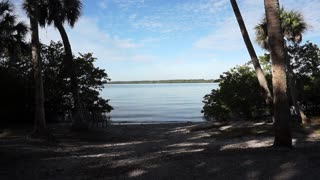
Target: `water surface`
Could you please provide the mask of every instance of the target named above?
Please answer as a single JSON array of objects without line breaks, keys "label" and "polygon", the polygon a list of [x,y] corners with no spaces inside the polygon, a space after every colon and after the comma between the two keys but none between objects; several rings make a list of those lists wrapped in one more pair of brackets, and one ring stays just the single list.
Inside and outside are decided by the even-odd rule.
[{"label": "water surface", "polygon": [[166,84],[107,84],[101,94],[105,99],[110,99],[110,103],[115,109],[110,113],[112,121],[121,122],[143,122],[141,123],[150,122],[180,122],[187,121],[198,122],[203,121],[201,110],[203,106],[202,100],[204,95],[210,93],[212,89],[217,88],[218,84],[208,83],[170,83]]}]

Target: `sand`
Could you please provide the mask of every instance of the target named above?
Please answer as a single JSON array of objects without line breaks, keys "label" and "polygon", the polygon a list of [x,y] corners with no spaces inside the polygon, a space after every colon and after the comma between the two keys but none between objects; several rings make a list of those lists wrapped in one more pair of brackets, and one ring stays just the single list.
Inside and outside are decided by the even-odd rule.
[{"label": "sand", "polygon": [[212,129],[200,130],[189,132],[190,128],[203,125],[199,123],[172,123],[170,124],[128,125],[111,125],[106,128],[96,128],[84,133],[78,133],[70,132],[66,126],[53,126],[52,130],[59,141],[58,143],[51,143],[41,140],[26,138],[25,131],[13,132],[7,130],[3,131],[0,137],[0,179],[121,179],[144,179],[148,180],[159,179],[261,179],[320,179],[320,138],[311,133],[307,135],[301,135],[297,134],[294,140],[295,147],[291,149],[285,148],[278,149],[272,147],[273,137],[269,133],[239,134],[222,134],[238,124],[227,125]]}]

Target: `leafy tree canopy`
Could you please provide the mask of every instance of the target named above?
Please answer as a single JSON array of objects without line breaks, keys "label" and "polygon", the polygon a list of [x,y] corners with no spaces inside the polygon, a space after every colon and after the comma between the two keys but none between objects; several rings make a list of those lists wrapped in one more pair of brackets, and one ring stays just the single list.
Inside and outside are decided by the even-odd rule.
[{"label": "leafy tree canopy", "polygon": [[[268,114],[269,113],[260,91],[258,82],[253,69],[252,69],[248,63],[244,65],[235,67],[226,72],[221,75],[217,82],[220,83],[218,89],[213,89],[211,93],[204,96],[204,106],[202,111],[207,119],[211,119],[224,120],[236,117],[246,119],[252,119],[256,117],[260,117]],[[320,107],[320,50],[318,46],[310,42],[308,42],[301,46],[289,46],[288,48],[289,54],[292,58],[291,64],[297,77],[297,89],[299,98],[301,101],[301,106],[308,115],[318,115]],[[267,80],[271,82],[271,70],[270,55],[266,54],[259,57],[263,69],[264,69]]]},{"label": "leafy tree canopy", "polygon": [[[0,116],[5,117],[0,119],[13,122],[16,121],[24,122],[29,120],[31,122],[34,110],[33,107],[34,102],[33,93],[32,94],[34,86],[32,79],[31,59],[30,51],[26,51],[24,55],[20,57],[18,62],[9,64],[7,58],[0,58],[0,74],[6,88],[1,88],[0,94],[4,96],[2,101],[0,103]],[[46,117],[48,121],[55,121],[63,118],[65,114],[72,111],[74,107],[72,101],[72,96],[70,92],[70,78],[66,75],[66,71],[63,62],[64,52],[62,42],[52,42],[48,45],[42,45],[41,50],[41,56],[43,60],[43,73],[45,96]],[[109,104],[109,100],[101,97],[100,96],[99,92],[109,80],[107,73],[104,70],[94,66],[94,61],[96,60],[90,52],[86,54],[80,54],[75,59],[77,78],[78,83],[81,90],[80,92],[87,110],[92,113],[103,113],[110,112],[113,108]],[[14,113],[18,111],[22,113]]]}]

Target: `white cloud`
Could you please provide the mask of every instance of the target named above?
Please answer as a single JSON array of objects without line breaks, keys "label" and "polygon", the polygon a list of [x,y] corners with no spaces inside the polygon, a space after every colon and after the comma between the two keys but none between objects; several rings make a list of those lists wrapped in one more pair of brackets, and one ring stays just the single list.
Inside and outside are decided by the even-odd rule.
[{"label": "white cloud", "polygon": [[131,57],[132,62],[133,61],[140,62],[138,61],[145,62],[149,62],[158,60],[159,59],[155,56],[149,55],[138,54]]},{"label": "white cloud", "polygon": [[138,7],[143,7],[144,3],[144,0],[113,0],[114,3],[118,6],[123,9],[128,9],[133,6]]},{"label": "white cloud", "polygon": [[129,21],[134,21],[136,19],[137,15],[138,14],[133,14],[129,16]]},{"label": "white cloud", "polygon": [[225,9],[229,2],[229,0],[219,0],[221,1],[213,0],[198,0],[200,1],[187,2],[182,4],[180,7],[183,10],[195,13],[216,13]]},{"label": "white cloud", "polygon": [[[74,54],[77,56],[78,52],[83,53],[92,52],[94,56],[98,58],[98,63],[101,68],[106,68],[107,62],[112,62],[121,61],[128,62],[132,61],[135,62],[142,61],[144,62],[153,61],[157,58],[151,55],[139,53],[138,49],[143,46],[142,41],[141,43],[135,42],[131,39],[124,39],[117,37],[111,37],[108,33],[101,30],[98,26],[98,19],[91,18],[87,17],[82,17],[77,23],[73,29],[66,27]],[[40,28],[40,39],[42,43],[49,44],[51,40],[56,41],[62,41],[59,32],[53,27],[48,27],[46,28]]]},{"label": "white cloud", "polygon": [[[72,30],[67,24],[65,27],[69,37],[74,54],[92,52],[94,56],[98,58],[98,61],[101,66],[105,66],[105,61],[144,61],[142,62],[152,61],[156,59],[154,56],[147,54],[142,54],[138,52],[138,48],[143,47],[144,43],[146,43],[157,40],[149,37],[145,39],[140,42],[136,42],[132,39],[118,37],[109,35],[108,32],[103,31],[98,25],[99,19],[84,16],[79,19],[74,28]],[[61,41],[61,37],[57,29],[51,26],[44,28],[39,28],[39,37],[42,43],[48,44],[52,41]],[[21,7],[22,1],[18,0],[14,2],[19,19],[29,24],[29,19],[24,12]],[[104,7],[103,3],[108,3],[104,0],[100,2],[100,7]],[[125,3],[124,1],[118,2],[121,3]],[[26,39],[30,39],[30,37]]]},{"label": "white cloud", "polygon": [[[194,43],[195,48],[211,50],[218,51],[229,51],[244,50],[244,53],[246,53],[245,46],[236,18],[231,7],[230,1],[228,2],[229,10],[228,8],[229,13],[225,14],[225,16],[221,16],[220,22],[215,24],[213,31],[206,36],[201,38]],[[254,27],[260,20],[263,15],[264,11],[263,6],[263,2],[252,1],[250,0],[245,0],[238,4],[240,10],[248,32],[250,37],[253,44],[255,44],[254,39]]]},{"label": "white cloud", "polygon": [[243,43],[242,41],[241,43],[241,35],[236,23],[238,23],[231,18],[224,21],[226,22],[221,24],[222,27],[215,30],[210,34],[200,39],[194,43],[194,48],[202,49],[215,50],[232,51],[237,50],[242,47]]},{"label": "white cloud", "polygon": [[102,9],[106,9],[108,6],[108,0],[101,0],[98,2],[98,6]]},{"label": "white cloud", "polygon": [[[229,1],[227,0],[218,1],[214,0],[201,0],[197,1],[184,1],[172,3],[169,1],[165,1],[162,6],[157,6],[149,2],[145,2],[144,5],[145,9],[141,10],[138,10],[134,13],[128,16],[128,22],[133,28],[137,30],[141,30],[163,34],[171,37],[184,32],[189,32],[198,29],[208,28],[213,26],[215,22],[219,22],[219,16],[218,12],[224,11],[228,6]],[[132,1],[128,1],[125,5],[132,5]],[[147,12],[147,17],[145,14],[140,12]],[[135,1],[136,4],[140,4],[138,3]]]},{"label": "white cloud", "polygon": [[132,39],[120,39],[117,37],[115,37],[114,40],[113,40],[116,47],[128,49],[141,47],[139,46],[142,46],[136,43],[134,43]]}]

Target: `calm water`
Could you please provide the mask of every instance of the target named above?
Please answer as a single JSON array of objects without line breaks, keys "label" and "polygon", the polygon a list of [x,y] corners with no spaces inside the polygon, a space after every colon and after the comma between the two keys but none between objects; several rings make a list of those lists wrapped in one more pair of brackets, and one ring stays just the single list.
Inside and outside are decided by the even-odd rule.
[{"label": "calm water", "polygon": [[110,104],[115,108],[111,113],[112,121],[141,122],[154,122],[177,121],[191,121],[195,122],[204,121],[202,117],[203,115],[201,112],[203,105],[202,101],[204,95],[210,93],[212,89],[217,88],[218,84],[208,83],[181,83],[173,84],[108,84],[101,94],[105,98],[110,99]]}]

